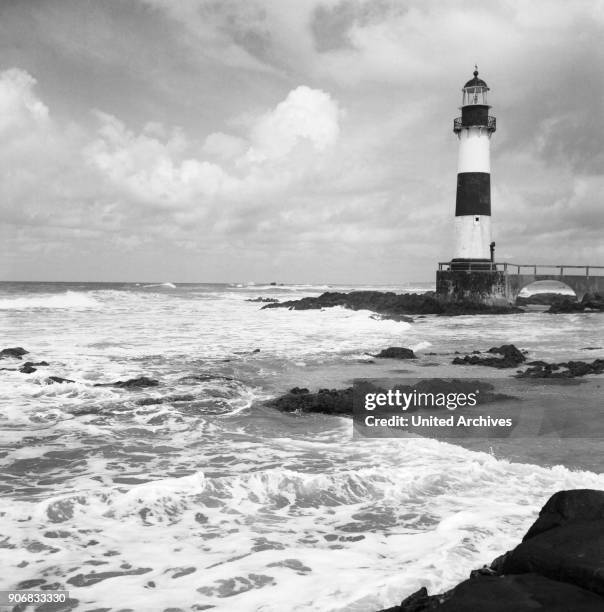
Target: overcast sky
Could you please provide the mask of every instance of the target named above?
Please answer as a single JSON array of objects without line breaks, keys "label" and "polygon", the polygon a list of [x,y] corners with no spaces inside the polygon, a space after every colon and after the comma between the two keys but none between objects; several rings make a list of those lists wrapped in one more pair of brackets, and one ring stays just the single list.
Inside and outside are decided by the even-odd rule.
[{"label": "overcast sky", "polygon": [[461,101],[461,88],[477,64],[489,87],[497,128],[491,143],[492,214],[498,259],[526,263],[604,264],[604,1],[589,1],[218,0],[0,0],[0,278],[24,280],[98,280],[339,282],[380,283],[433,280],[436,263],[451,259],[458,142],[451,129]]}]

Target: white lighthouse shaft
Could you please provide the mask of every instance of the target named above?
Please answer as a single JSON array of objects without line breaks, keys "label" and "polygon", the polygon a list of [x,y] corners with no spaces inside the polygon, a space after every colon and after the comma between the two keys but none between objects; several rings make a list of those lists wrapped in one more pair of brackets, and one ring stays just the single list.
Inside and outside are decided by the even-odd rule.
[{"label": "white lighthouse shaft", "polygon": [[[469,195],[466,188],[463,193],[459,194],[464,201],[458,203],[455,220],[455,241],[454,258],[465,260],[484,260],[490,258],[491,226],[490,205],[488,209],[479,202],[468,202]],[[476,127],[465,127],[458,133],[459,143],[458,170],[458,186],[462,180],[465,188],[476,173],[490,176],[490,132],[481,126]],[[490,185],[479,178],[473,183],[481,191],[490,190]]]}]

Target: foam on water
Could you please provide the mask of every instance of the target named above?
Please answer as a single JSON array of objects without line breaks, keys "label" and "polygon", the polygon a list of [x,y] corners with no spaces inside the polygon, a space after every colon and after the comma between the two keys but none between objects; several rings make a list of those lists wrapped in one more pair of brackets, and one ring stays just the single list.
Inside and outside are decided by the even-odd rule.
[{"label": "foam on water", "polygon": [[87,294],[73,291],[68,291],[62,294],[50,294],[27,297],[4,298],[0,300],[0,310],[52,309],[88,310],[99,307],[99,303]]}]

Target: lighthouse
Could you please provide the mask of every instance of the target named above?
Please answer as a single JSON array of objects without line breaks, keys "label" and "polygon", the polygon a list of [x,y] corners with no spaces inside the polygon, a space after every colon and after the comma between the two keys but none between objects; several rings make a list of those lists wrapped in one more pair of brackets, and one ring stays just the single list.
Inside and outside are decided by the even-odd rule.
[{"label": "lighthouse", "polygon": [[451,263],[451,270],[477,270],[490,268],[493,246],[491,232],[490,159],[490,140],[497,127],[495,117],[489,115],[487,95],[489,88],[484,80],[479,78],[477,66],[472,79],[467,82],[462,89],[461,117],[454,119],[454,132],[459,140],[457,186],[455,216],[455,239],[454,256]]}]

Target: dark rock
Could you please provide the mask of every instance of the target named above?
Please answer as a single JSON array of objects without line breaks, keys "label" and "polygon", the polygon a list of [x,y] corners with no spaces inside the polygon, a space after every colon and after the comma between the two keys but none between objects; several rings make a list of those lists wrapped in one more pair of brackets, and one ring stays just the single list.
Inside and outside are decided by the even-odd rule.
[{"label": "dark rock", "polygon": [[519,297],[515,300],[517,305],[551,305],[563,302],[569,302],[576,301],[575,297],[568,294],[564,294],[547,292],[538,293],[525,297]]},{"label": "dark rock", "polygon": [[121,388],[136,388],[153,387],[159,385],[159,381],[150,378],[145,376],[141,376],[141,377],[130,379],[123,381],[117,381],[109,383],[97,383],[93,386],[97,387],[110,386]]},{"label": "dark rock", "polygon": [[557,527],[587,522],[604,520],[604,491],[587,489],[560,491],[554,494],[542,508],[536,521],[529,529],[524,537],[523,542],[541,533]]},{"label": "dark rock", "polygon": [[369,310],[376,313],[390,315],[435,314],[442,315],[487,314],[499,314],[518,313],[523,311],[512,306],[490,306],[480,303],[467,301],[457,302],[448,302],[438,299],[435,292],[428,292],[421,294],[396,294],[392,292],[368,291],[354,291],[349,293],[335,292],[326,292],[317,297],[305,297],[298,300],[293,300],[265,305],[262,309],[271,308],[287,308],[291,310],[300,310],[317,309],[340,306],[354,310]]},{"label": "dark rock", "polygon": [[604,299],[599,293],[586,293],[580,302],[570,299],[554,303],[550,307],[547,312],[550,313],[566,313],[583,312],[586,310],[604,311]]},{"label": "dark rock", "polygon": [[416,357],[413,350],[407,348],[401,347],[391,347],[382,350],[379,354],[374,355],[374,357],[379,358],[402,359],[415,359]]},{"label": "dark rock", "polygon": [[585,309],[585,305],[575,300],[565,300],[553,303],[547,311],[549,313],[559,314],[560,313],[566,313],[583,312]]},{"label": "dark rock", "polygon": [[499,574],[520,574],[534,572],[551,579],[568,582],[604,596],[604,574],[602,570],[604,563],[604,519],[595,521],[591,521],[560,526],[532,536],[506,555],[497,566]]},{"label": "dark rock", "polygon": [[513,345],[510,344],[488,349],[488,353],[501,355],[501,358],[491,357],[482,357],[475,354],[463,356],[463,358],[457,357],[452,361],[453,364],[466,365],[479,365],[503,369],[508,368],[516,367],[526,359],[522,352]]},{"label": "dark rock", "polygon": [[64,378],[57,376],[50,376],[46,378],[46,382],[50,384],[55,383],[61,384],[64,383],[73,383],[76,381],[69,379]]},{"label": "dark rock", "polygon": [[286,394],[268,402],[268,405],[277,409],[283,412],[298,412],[313,413],[336,414],[344,414],[351,415],[353,410],[353,392],[352,388],[348,388],[340,390],[336,389],[321,389],[316,393],[311,393],[306,389],[301,389],[296,387]]},{"label": "dark rock", "polygon": [[604,359],[596,359],[591,363],[580,361],[573,361],[557,363],[549,363],[542,361],[529,362],[530,367],[516,374],[518,378],[570,378],[581,377],[590,374],[600,374],[604,372]]},{"label": "dark rock", "polygon": [[506,576],[482,576],[464,581],[448,592],[439,596],[427,596],[408,603],[406,599],[400,605],[382,612],[540,612],[594,612],[602,610],[603,599],[597,595],[579,587],[550,579],[533,573],[527,573],[522,575]]},{"label": "dark rock", "polygon": [[22,365],[19,369],[20,372],[28,374],[38,371],[36,370],[38,369],[32,366],[27,363]]},{"label": "dark rock", "polygon": [[153,398],[151,397],[138,400],[135,403],[140,406],[155,405],[170,403],[182,402],[195,401],[195,396],[188,394],[183,394],[181,395],[174,395],[170,396]]},{"label": "dark rock", "polygon": [[[414,319],[410,316],[399,314],[375,314],[370,316],[371,319],[378,320],[390,320],[398,322],[414,323]],[[422,317],[417,317],[419,318],[426,317],[423,314]]]},{"label": "dark rock", "polygon": [[28,366],[39,367],[43,366],[47,366],[49,365],[46,361],[34,362],[27,361],[21,366],[23,367]]},{"label": "dark rock", "polygon": [[280,301],[276,298],[266,297],[258,297],[254,298],[249,298],[244,301],[246,301],[250,302],[265,303],[277,303]]},{"label": "dark rock", "polygon": [[[353,416],[353,387],[342,389],[321,389],[316,393],[311,393],[308,389],[296,387],[285,394],[267,402],[268,406],[284,412],[319,413]],[[471,379],[424,379],[413,385],[396,385],[392,390],[399,390],[403,393],[409,393],[415,390],[420,393],[427,392],[438,394],[457,393],[463,393],[467,394],[479,390],[482,404],[511,399],[508,395],[495,393],[493,384]],[[387,390],[369,382],[365,382],[361,392],[383,392]],[[411,407],[409,413],[420,409]]]},{"label": "dark rock", "polygon": [[12,348],[5,348],[0,351],[0,359],[8,357],[16,358],[21,359],[24,354],[28,354],[30,352],[20,347],[14,347]]}]

